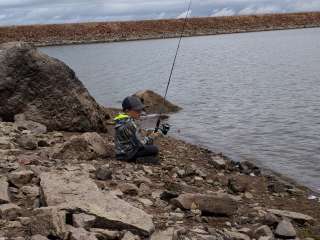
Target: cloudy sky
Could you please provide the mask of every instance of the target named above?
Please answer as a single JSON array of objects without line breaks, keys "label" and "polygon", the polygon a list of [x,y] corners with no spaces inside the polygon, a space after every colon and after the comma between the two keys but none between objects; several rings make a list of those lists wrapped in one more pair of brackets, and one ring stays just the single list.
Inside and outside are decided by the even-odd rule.
[{"label": "cloudy sky", "polygon": [[[42,24],[53,23],[97,21],[131,20],[175,18],[185,16],[188,0],[0,0],[0,25]],[[191,16],[224,16],[254,14],[292,12],[313,11],[320,11],[320,0],[192,0],[192,7]]]}]

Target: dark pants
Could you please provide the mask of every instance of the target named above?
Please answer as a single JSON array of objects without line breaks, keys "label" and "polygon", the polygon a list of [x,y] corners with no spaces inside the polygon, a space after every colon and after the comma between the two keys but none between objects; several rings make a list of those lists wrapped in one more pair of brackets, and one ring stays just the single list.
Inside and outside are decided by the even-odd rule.
[{"label": "dark pants", "polygon": [[118,160],[131,161],[129,162],[137,160],[138,158],[151,157],[155,157],[159,154],[159,150],[157,146],[153,145],[143,145],[143,147],[142,147],[138,150],[136,154],[130,157],[131,156],[122,155],[118,155],[116,156]]},{"label": "dark pants", "polygon": [[145,145],[141,148],[140,148],[133,158],[134,159],[141,157],[156,156],[159,154],[159,150],[157,146],[153,145]]}]

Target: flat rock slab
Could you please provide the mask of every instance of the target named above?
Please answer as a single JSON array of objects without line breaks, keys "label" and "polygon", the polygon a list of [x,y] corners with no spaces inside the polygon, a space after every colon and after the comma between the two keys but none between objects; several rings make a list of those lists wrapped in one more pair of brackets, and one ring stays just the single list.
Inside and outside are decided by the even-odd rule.
[{"label": "flat rock slab", "polygon": [[97,227],[102,228],[106,228],[120,230],[129,230],[140,235],[149,236],[154,230],[154,225],[152,220],[152,216],[122,200],[110,193],[100,191],[97,186],[89,177],[88,172],[74,171],[57,171],[55,172],[43,173],[39,176],[41,180],[40,185],[42,190],[44,203],[50,206],[57,206],[61,209],[71,212],[80,212],[95,216],[97,219]]},{"label": "flat rock slab", "polygon": [[273,209],[267,209],[268,212],[278,216],[285,217],[298,221],[307,222],[314,221],[314,219],[310,216],[300,213],[283,210]]},{"label": "flat rock slab", "polygon": [[194,208],[199,209],[205,214],[220,215],[233,216],[236,212],[238,207],[236,201],[226,194],[212,194],[208,195],[204,194],[183,194],[176,198],[171,200],[173,204],[180,208],[186,209],[190,209]]}]

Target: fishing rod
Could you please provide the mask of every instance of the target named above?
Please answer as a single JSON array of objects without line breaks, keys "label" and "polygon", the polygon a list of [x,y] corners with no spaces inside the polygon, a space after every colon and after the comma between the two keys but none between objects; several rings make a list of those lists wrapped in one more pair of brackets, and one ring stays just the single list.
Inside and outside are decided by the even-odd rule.
[{"label": "fishing rod", "polygon": [[[167,95],[172,78],[173,72],[175,67],[176,61],[180,48],[181,43],[185,30],[185,29],[190,11],[192,2],[192,0],[189,0],[188,9],[187,7],[186,15],[184,19],[184,21],[181,33],[179,39],[179,40],[175,54],[171,68],[171,69],[165,92],[163,100],[163,106],[165,106]],[[156,133],[159,129],[161,121],[161,116],[163,112],[164,108],[160,108],[159,116],[156,125],[155,131]],[[162,132],[168,132],[170,127],[168,125],[164,125],[162,130],[165,130]],[[186,0],[186,4],[187,2],[187,0]]]}]

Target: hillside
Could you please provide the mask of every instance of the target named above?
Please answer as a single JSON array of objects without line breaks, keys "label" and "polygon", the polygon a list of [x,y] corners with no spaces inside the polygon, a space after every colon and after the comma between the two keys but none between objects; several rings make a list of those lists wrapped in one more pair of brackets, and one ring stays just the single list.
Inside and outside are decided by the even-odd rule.
[{"label": "hillside", "polygon": [[[168,38],[179,36],[182,26],[183,20],[172,19],[170,20],[154,20],[121,22],[111,22],[89,23],[41,25],[0,27],[0,43],[14,41],[23,41],[40,45],[55,45],[81,43],[104,42],[121,41],[147,39]],[[185,31],[185,36],[195,36],[245,32],[290,29],[301,28],[320,27],[320,12],[302,13],[280,14],[244,16],[193,18],[189,19]]]}]

